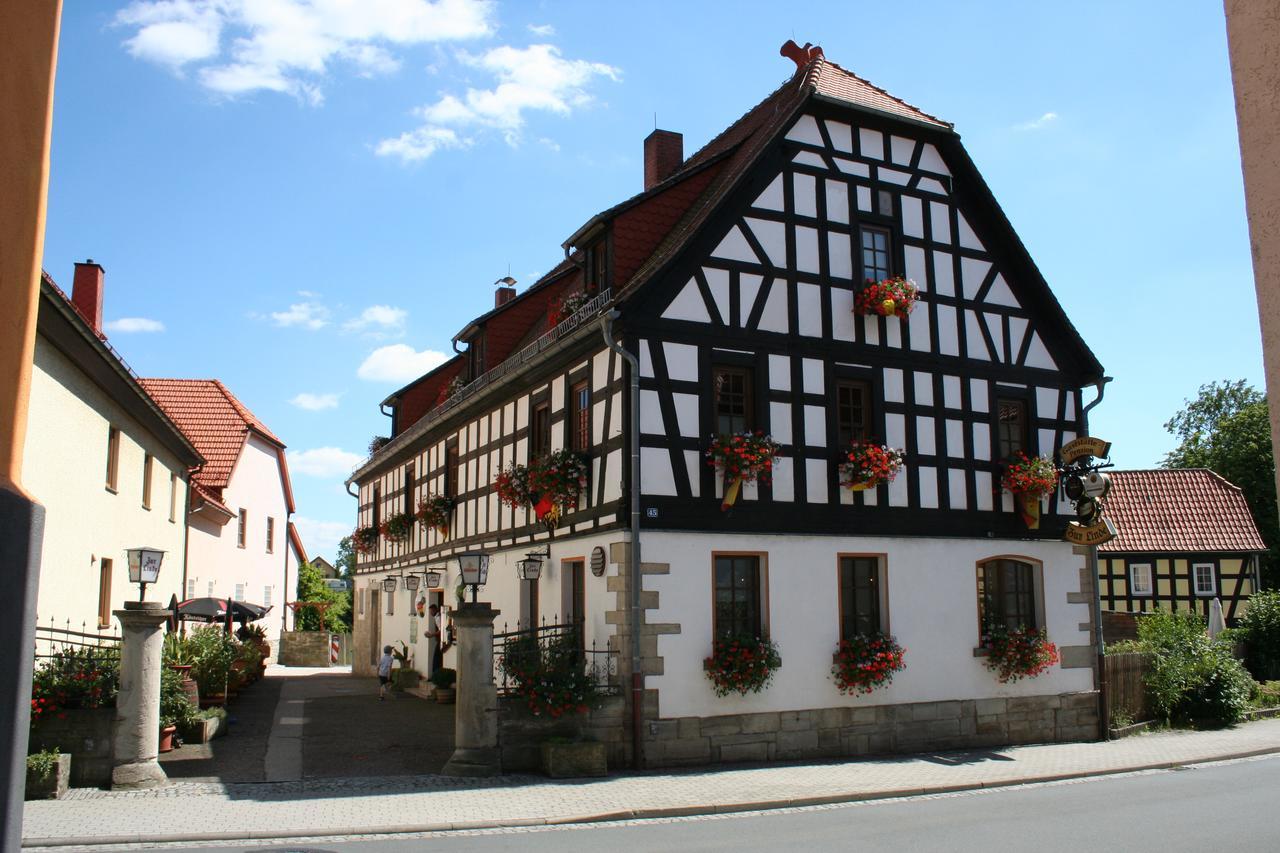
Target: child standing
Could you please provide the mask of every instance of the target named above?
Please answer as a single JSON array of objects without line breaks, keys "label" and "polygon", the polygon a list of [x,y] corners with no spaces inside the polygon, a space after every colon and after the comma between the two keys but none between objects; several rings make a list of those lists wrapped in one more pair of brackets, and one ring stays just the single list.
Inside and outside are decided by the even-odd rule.
[{"label": "child standing", "polygon": [[383,701],[389,688],[393,663],[392,646],[386,645],[383,650],[383,655],[378,664],[379,692],[379,700]]}]

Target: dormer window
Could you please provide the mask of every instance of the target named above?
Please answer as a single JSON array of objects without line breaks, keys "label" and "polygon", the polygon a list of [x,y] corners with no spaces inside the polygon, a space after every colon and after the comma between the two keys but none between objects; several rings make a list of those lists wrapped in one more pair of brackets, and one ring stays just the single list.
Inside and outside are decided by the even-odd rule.
[{"label": "dormer window", "polygon": [[601,238],[584,250],[585,256],[584,274],[585,288],[588,293],[593,294],[602,289],[610,286],[610,276],[608,242],[607,238]]},{"label": "dormer window", "polygon": [[480,333],[470,340],[468,347],[468,369],[470,380],[473,381],[485,373],[485,334]]}]

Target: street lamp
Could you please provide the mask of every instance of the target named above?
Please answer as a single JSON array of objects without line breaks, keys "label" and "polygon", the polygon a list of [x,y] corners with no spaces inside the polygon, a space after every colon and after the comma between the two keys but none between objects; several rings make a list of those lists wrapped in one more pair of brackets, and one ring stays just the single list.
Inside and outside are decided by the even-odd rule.
[{"label": "street lamp", "polygon": [[549,543],[544,552],[530,552],[526,554],[526,558],[517,562],[517,575],[522,580],[538,580],[542,566],[543,557],[550,559],[550,548]]},{"label": "street lamp", "polygon": [[444,572],[437,569],[430,569],[424,573],[425,586],[429,589],[435,589],[440,587],[443,579]]},{"label": "street lamp", "polygon": [[405,590],[413,592],[418,590],[421,579],[418,575],[411,573],[404,576],[403,581]]},{"label": "street lamp", "polygon": [[145,593],[146,585],[157,581],[165,551],[147,546],[127,549],[130,582],[140,584],[140,602],[145,600]]},{"label": "street lamp", "polygon": [[382,584],[383,591],[387,593],[394,593],[397,587],[397,577],[393,576],[388,576],[387,578],[383,579]]},{"label": "street lamp", "polygon": [[463,552],[457,558],[463,583],[472,586],[472,604],[477,602],[478,586],[486,584],[490,558],[489,554],[481,552]]}]

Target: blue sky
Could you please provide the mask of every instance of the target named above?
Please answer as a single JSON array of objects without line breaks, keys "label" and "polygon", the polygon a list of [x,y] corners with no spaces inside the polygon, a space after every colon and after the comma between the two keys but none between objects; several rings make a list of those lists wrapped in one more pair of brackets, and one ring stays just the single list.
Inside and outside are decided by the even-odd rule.
[{"label": "blue sky", "polygon": [[1093,432],[1114,441],[1113,457],[1124,467],[1153,466],[1174,443],[1161,426],[1205,381],[1242,377],[1262,388],[1261,354],[1223,16],[1217,3],[935,3],[803,2],[487,3],[464,0],[171,0],[118,3],[67,0],[62,24],[44,267],[69,287],[73,262],[92,256],[107,269],[105,309],[111,340],[140,375],[220,378],[289,445],[300,524],[310,551],[327,556],[353,522],[355,504],[340,484],[374,435],[389,429],[377,403],[450,349],[451,336],[492,305],[493,281],[509,273],[525,287],[562,258],[561,242],[590,216],[642,189],[642,139],[657,124],[683,133],[688,155],[787,79],[794,66],[776,52],[786,38],[823,45],[827,57],[957,127],[964,143],[1075,325],[1115,379],[1093,417]]}]

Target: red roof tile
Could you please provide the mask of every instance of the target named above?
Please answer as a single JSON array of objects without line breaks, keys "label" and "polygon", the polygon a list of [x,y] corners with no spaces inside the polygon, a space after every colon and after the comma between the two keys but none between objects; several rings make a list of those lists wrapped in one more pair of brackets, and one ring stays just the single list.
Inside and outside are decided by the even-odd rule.
[{"label": "red roof tile", "polygon": [[818,95],[837,99],[856,106],[951,130],[952,124],[924,112],[851,72],[830,61],[820,58],[811,65],[808,81]]},{"label": "red roof tile", "polygon": [[1100,552],[1119,553],[1214,552],[1266,551],[1241,490],[1209,469],[1156,469],[1109,472],[1114,481],[1103,512],[1118,528],[1118,537],[1099,547]]}]

